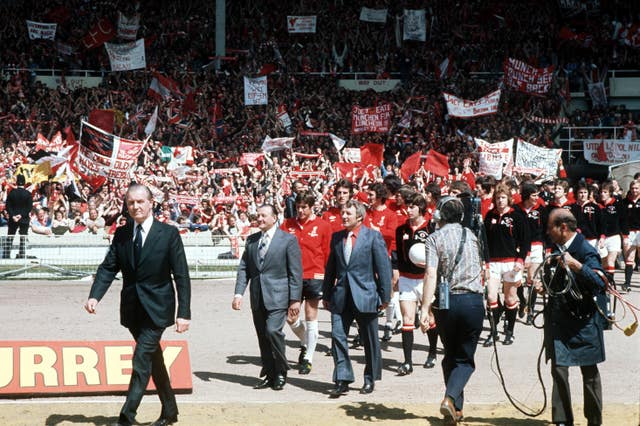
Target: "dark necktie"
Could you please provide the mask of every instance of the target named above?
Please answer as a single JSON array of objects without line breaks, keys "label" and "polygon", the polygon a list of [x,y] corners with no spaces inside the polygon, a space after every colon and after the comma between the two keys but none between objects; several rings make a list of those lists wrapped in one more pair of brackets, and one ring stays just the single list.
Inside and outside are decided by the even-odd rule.
[{"label": "dark necktie", "polygon": [[142,250],[142,226],[143,225],[139,224],[136,227],[136,231],[134,241],[134,260],[137,267],[137,265],[140,259]]},{"label": "dark necktie", "polygon": [[269,239],[269,235],[266,233],[264,233],[260,241],[259,247],[259,258],[260,266],[262,266],[265,257],[267,252]]}]

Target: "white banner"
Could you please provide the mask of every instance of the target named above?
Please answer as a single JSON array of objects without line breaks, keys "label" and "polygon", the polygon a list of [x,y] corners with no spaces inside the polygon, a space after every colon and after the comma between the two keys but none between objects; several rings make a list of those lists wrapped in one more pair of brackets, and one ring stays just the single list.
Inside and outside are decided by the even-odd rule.
[{"label": "white banner", "polygon": [[359,163],[361,160],[361,153],[360,148],[344,148],[342,152],[343,154],[343,158],[345,162]]},{"label": "white banner", "polygon": [[360,15],[360,21],[375,23],[386,23],[387,17],[387,9],[370,9],[366,7],[362,7]]},{"label": "white banner", "polygon": [[266,75],[261,77],[253,78],[244,77],[244,99],[245,105],[266,105],[268,102],[267,79]]},{"label": "white banner", "polygon": [[533,145],[518,138],[517,145],[515,164],[514,170],[523,173],[530,173],[539,176],[555,177],[557,173],[558,163],[562,153],[562,149],[550,149]]},{"label": "white banner", "polygon": [[146,64],[144,39],[140,39],[135,42],[120,44],[105,43],[105,47],[107,51],[111,65],[112,71],[125,71],[146,68]]},{"label": "white banner", "polygon": [[508,176],[512,176],[513,166],[513,138],[505,141],[492,143],[478,138],[474,138],[476,144],[479,157],[479,173],[487,175],[492,175],[499,179],[496,169],[499,165],[500,173],[500,179],[503,173]]},{"label": "white banner", "polygon": [[638,142],[610,139],[593,139],[591,140],[584,140],[583,145],[585,159],[592,164],[612,165],[640,160],[640,145]]},{"label": "white banner", "polygon": [[287,16],[287,27],[289,33],[316,33],[316,27],[317,17],[314,15],[310,16]]},{"label": "white banner", "polygon": [[54,40],[56,32],[57,27],[57,23],[44,23],[26,20],[27,27],[28,29],[29,39],[33,40],[36,39],[41,39]]},{"label": "white banner", "polygon": [[122,39],[127,40],[136,40],[137,34],[139,27],[140,15],[136,14],[130,18],[126,16],[121,12],[117,12],[119,13],[117,28],[117,36]]},{"label": "white banner", "polygon": [[400,82],[401,81],[398,79],[341,79],[337,81],[339,86],[348,90],[360,91],[364,91],[372,89],[377,92],[383,92],[395,89]]},{"label": "white banner", "polygon": [[404,9],[403,32],[403,40],[407,40],[426,41],[426,13],[424,9],[414,10]]},{"label": "white banner", "polygon": [[293,137],[271,138],[267,135],[262,145],[262,150],[267,153],[275,151],[290,149],[292,148],[292,143],[295,138]]},{"label": "white banner", "polygon": [[501,92],[500,90],[497,90],[475,101],[459,98],[447,93],[443,93],[449,115],[453,117],[467,118],[476,117],[497,113]]}]

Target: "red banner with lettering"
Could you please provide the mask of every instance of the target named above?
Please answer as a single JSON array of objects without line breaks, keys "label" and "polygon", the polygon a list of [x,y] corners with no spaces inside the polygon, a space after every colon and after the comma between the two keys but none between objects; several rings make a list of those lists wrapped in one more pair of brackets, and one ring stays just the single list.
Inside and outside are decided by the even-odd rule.
[{"label": "red banner with lettering", "polygon": [[375,107],[365,108],[361,108],[357,106],[353,106],[352,111],[352,133],[357,134],[367,132],[371,132],[384,133],[389,131],[391,126],[392,105],[387,103]]},{"label": "red banner with lettering", "polygon": [[509,57],[504,63],[504,82],[507,87],[522,92],[538,95],[546,94],[549,90],[552,83],[554,72],[554,66],[543,68],[536,68],[529,65],[524,62]]}]

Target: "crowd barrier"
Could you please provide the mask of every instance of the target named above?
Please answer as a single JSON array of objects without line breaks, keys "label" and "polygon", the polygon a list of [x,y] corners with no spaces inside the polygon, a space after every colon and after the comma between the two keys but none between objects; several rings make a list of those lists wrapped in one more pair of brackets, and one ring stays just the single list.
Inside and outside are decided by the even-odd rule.
[{"label": "crowd barrier", "polygon": [[[110,243],[109,237],[100,233],[96,235],[88,233],[68,234],[57,236],[47,236],[30,233],[26,236],[26,257],[17,259],[20,235],[15,235],[9,258],[0,259],[0,279],[62,279],[91,277],[104,258]],[[230,238],[222,236],[212,236],[210,231],[204,232],[190,232],[182,235],[187,261],[189,265],[191,277],[195,279],[228,278],[234,277],[243,248],[242,239],[234,239],[240,244],[233,244]],[[2,227],[0,233],[0,247],[4,247],[8,228]]]}]

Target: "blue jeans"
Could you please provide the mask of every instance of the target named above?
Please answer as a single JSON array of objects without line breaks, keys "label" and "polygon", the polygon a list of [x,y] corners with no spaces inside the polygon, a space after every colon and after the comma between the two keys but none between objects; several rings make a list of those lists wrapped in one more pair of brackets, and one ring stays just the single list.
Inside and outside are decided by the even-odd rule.
[{"label": "blue jeans", "polygon": [[485,313],[482,294],[474,293],[450,294],[450,308],[446,310],[433,309],[436,325],[444,347],[444,357],[442,361],[442,366],[446,389],[445,395],[452,399],[457,410],[462,410],[464,401],[464,388],[475,368],[474,356],[482,328]]}]

